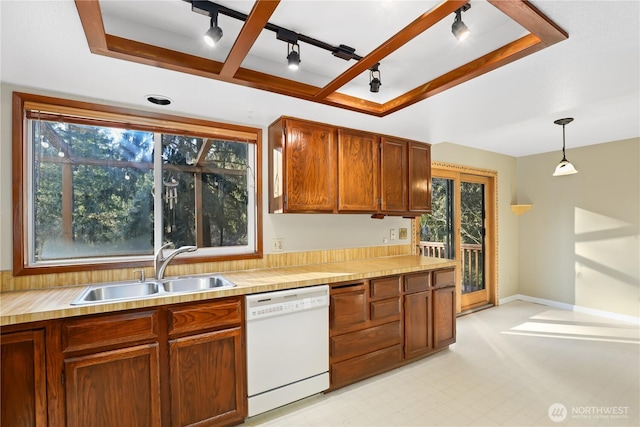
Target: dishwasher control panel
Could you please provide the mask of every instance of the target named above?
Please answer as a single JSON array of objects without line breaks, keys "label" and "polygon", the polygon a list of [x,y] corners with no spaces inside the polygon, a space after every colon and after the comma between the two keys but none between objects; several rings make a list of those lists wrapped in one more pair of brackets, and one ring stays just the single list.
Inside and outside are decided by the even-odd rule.
[{"label": "dishwasher control panel", "polygon": [[325,307],[329,305],[329,289],[327,285],[304,288],[299,288],[295,289],[250,295],[246,296],[246,316],[247,320],[262,318],[287,314],[305,310],[310,310],[316,308]]}]

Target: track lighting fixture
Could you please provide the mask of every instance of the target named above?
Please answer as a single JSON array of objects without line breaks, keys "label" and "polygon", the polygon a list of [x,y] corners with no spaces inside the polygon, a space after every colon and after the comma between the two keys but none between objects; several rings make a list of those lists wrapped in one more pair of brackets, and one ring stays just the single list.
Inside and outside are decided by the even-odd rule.
[{"label": "track lighting fixture", "polygon": [[218,41],[222,38],[223,34],[222,29],[218,25],[218,15],[217,10],[211,14],[210,28],[206,32],[203,37],[206,44],[211,47],[214,47]]},{"label": "track lighting fixture", "polygon": [[290,70],[298,70],[300,62],[301,62],[300,57],[300,52],[299,54],[300,46],[296,43],[288,43],[288,53],[287,58],[288,62],[288,66]]},{"label": "track lighting fixture", "polygon": [[552,176],[561,176],[574,174],[578,173],[574,166],[566,159],[565,150],[565,126],[570,123],[575,119],[571,118],[564,118],[553,121],[556,124],[562,126],[563,130],[563,145],[562,149],[563,157],[561,161],[556,168]]},{"label": "track lighting fixture", "polygon": [[370,92],[375,93],[379,92],[379,89],[382,83],[381,82],[381,75],[379,69],[379,63],[377,63],[374,65],[369,69],[370,73]]},{"label": "track lighting fixture", "polygon": [[[299,45],[298,42],[303,42],[327,51],[331,52],[333,56],[346,60],[346,61],[353,60],[359,61],[363,58],[355,53],[355,48],[342,44],[335,46],[311,37],[292,31],[269,22],[266,22],[264,29],[277,33],[277,39],[293,45],[295,47],[289,47],[287,58],[290,66],[294,65],[297,57],[299,65],[300,59]],[[201,0],[184,0],[191,3],[192,11],[203,15],[211,17],[211,27],[204,36],[207,43],[212,46],[222,37],[222,31],[217,25],[218,14],[222,14],[229,17],[246,22],[248,15],[211,1]]]},{"label": "track lighting fixture", "polygon": [[464,23],[461,18],[462,12],[466,11],[471,8],[471,3],[467,3],[455,11],[455,19],[452,25],[452,32],[458,41],[462,41],[466,39],[470,35],[470,31],[468,27]]}]

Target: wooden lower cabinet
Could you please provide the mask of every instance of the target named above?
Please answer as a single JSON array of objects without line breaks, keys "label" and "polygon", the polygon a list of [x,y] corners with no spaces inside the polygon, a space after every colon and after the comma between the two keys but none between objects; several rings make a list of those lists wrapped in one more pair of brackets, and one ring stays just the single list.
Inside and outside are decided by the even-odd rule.
[{"label": "wooden lower cabinet", "polygon": [[332,388],[336,388],[345,386],[386,371],[395,367],[399,366],[402,360],[402,345],[398,344],[393,346],[370,352],[358,357],[353,358],[340,362],[332,363],[331,368],[331,384]]},{"label": "wooden lower cabinet", "polygon": [[200,426],[236,424],[241,423],[245,416],[244,391],[244,377],[243,373],[244,359],[241,328],[237,327],[220,331],[211,332],[170,340],[171,409],[173,426]]},{"label": "wooden lower cabinet", "polygon": [[455,342],[456,337],[455,268],[449,268],[430,271],[424,271],[395,276],[375,278],[365,281],[337,284],[331,285],[330,298],[330,365],[331,389],[342,387],[413,361],[442,349]]},{"label": "wooden lower cabinet", "polygon": [[405,330],[404,337],[405,341],[404,350],[404,357],[408,359],[424,355],[432,351],[433,347],[432,340],[432,310],[431,291],[424,291],[404,296],[404,308]]},{"label": "wooden lower cabinet", "polygon": [[35,427],[47,425],[46,378],[44,329],[3,333],[0,339],[0,420],[1,426],[16,426]]},{"label": "wooden lower cabinet", "polygon": [[339,388],[396,367],[402,362],[402,326],[400,296],[400,276],[391,276],[359,282],[333,285],[330,292],[330,367],[331,389]]},{"label": "wooden lower cabinet", "polygon": [[66,359],[64,363],[65,369],[65,384],[68,427],[111,426],[161,426],[160,407],[160,372],[158,344],[154,343]]},{"label": "wooden lower cabinet", "polygon": [[456,341],[456,325],[455,327],[456,313],[455,286],[449,286],[433,290],[433,317],[434,321],[433,336],[433,341],[434,349],[439,349],[448,346]]},{"label": "wooden lower cabinet", "polygon": [[243,328],[242,330],[243,306],[240,296],[218,300],[174,305],[152,309],[82,317],[62,321],[61,348],[64,356],[63,363],[64,387],[66,402],[66,425],[72,427],[205,426],[224,426],[241,424],[246,416],[246,371]]}]

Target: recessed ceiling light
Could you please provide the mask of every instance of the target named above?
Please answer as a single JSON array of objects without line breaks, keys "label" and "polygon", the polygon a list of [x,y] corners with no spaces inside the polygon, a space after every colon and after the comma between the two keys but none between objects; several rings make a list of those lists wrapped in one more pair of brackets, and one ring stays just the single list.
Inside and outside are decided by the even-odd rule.
[{"label": "recessed ceiling light", "polygon": [[160,95],[146,95],[145,97],[147,101],[153,104],[157,105],[164,106],[168,105],[172,103],[172,101],[170,98]]}]

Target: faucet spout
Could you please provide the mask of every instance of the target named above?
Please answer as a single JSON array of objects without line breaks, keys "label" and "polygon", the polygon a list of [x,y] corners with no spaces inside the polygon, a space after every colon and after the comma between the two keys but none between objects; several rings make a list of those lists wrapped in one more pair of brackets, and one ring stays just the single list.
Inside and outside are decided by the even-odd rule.
[{"label": "faucet spout", "polygon": [[155,278],[159,280],[164,278],[164,273],[168,265],[174,257],[181,253],[188,252],[192,252],[197,250],[197,246],[184,246],[180,247],[174,251],[165,258],[163,256],[162,251],[166,248],[174,245],[171,243],[167,243],[161,247],[158,251],[155,256]]}]

